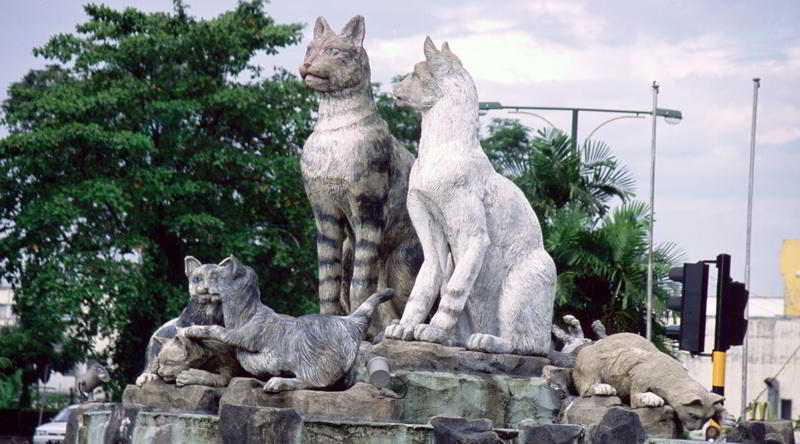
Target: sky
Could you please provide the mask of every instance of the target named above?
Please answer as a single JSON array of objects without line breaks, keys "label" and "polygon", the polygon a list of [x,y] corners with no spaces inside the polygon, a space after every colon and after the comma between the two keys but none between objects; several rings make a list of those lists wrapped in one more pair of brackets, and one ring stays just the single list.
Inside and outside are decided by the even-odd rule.
[{"label": "sky", "polygon": [[[589,1],[430,1],[408,0],[402,2],[277,0],[267,5],[267,13],[281,23],[306,23],[304,42],[272,56],[260,54],[253,61],[268,69],[280,65],[294,72],[302,60],[316,16],[324,16],[337,31],[356,13],[366,17],[365,47],[370,55],[373,80],[381,82],[388,91],[391,77],[411,71],[415,63],[423,59],[422,46],[426,35],[439,44],[446,40],[475,80],[480,99],[509,105],[647,110],[652,107],[652,81],[659,83],[658,107],[682,110],[684,120],[676,126],[657,121],[654,243],[675,242],[684,250],[688,261],[714,259],[719,252],[732,255],[732,278],[744,282],[749,159],[754,77],[759,77],[752,234],[751,295],[767,297],[783,295],[783,281],[778,268],[782,240],[800,238],[800,27],[800,4],[796,0],[672,2],[631,0]],[[5,0],[0,7],[0,101],[6,98],[7,87],[31,69],[43,67],[46,61],[33,57],[31,49],[44,44],[52,34],[73,32],[86,18],[80,1]],[[637,200],[649,201],[651,136],[652,124],[650,118],[620,119],[600,128],[592,137],[606,142],[637,179]],[[233,0],[186,0],[190,14],[207,19],[236,6]],[[117,9],[132,6],[145,11],[171,10],[171,0],[109,0],[104,3]],[[579,141],[614,114],[582,112],[579,119]],[[536,117],[494,110],[482,118],[485,124],[493,117],[516,117],[535,130],[546,124]],[[570,129],[570,113],[543,110],[540,114],[561,129]]]}]

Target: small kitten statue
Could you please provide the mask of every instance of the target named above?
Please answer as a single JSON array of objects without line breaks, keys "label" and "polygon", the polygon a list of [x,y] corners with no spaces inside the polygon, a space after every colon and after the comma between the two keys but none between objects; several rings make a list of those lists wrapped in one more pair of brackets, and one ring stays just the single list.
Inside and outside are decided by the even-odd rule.
[{"label": "small kitten statue", "polygon": [[307,86],[320,94],[319,117],[313,132],[304,145],[301,160],[302,174],[306,193],[312,205],[317,231],[320,312],[324,314],[345,314],[353,311],[378,289],[393,288],[398,293],[390,304],[380,305],[370,336],[379,332],[402,312],[422,260],[422,249],[409,219],[405,204],[409,172],[414,158],[389,132],[387,124],[378,114],[371,90],[369,59],[362,45],[365,34],[364,17],[355,15],[338,35],[323,18],[317,19],[304,61],[299,71]]},{"label": "small kitten statue", "polygon": [[[471,77],[445,42],[440,52],[427,37],[424,46],[425,61],[416,64],[413,74],[394,86],[394,93],[399,105],[411,106],[422,112],[422,131],[418,155],[411,172],[407,205],[414,226],[422,243],[424,260],[401,320],[385,330],[385,337],[406,340],[413,339],[435,343],[465,342],[468,349],[493,353],[512,353],[546,356],[550,349],[552,319],[555,293],[556,271],[553,260],[544,249],[539,222],[523,193],[509,180],[495,172],[479,143],[478,96]],[[438,297],[438,308],[428,324],[424,323]]]},{"label": "small kitten statue", "polygon": [[189,255],[185,259],[185,272],[189,282],[189,300],[186,307],[177,318],[172,319],[164,324],[154,332],[149,341],[145,355],[146,362],[144,371],[136,380],[136,385],[141,386],[148,381],[158,379],[156,358],[161,350],[162,344],[166,340],[174,337],[179,329],[193,325],[223,325],[223,315],[219,297],[209,293],[207,280],[209,268],[201,266],[200,261]]},{"label": "small kitten statue", "polygon": [[[237,362],[232,348],[220,342],[212,340],[193,341],[181,335],[179,335],[164,342],[157,358],[156,372],[163,381],[170,383],[174,382],[177,386],[196,385],[202,385],[216,387],[226,387],[233,377],[246,375]],[[159,337],[155,340],[163,341]]]},{"label": "small kitten statue", "polygon": [[234,348],[237,360],[245,371],[259,378],[270,378],[264,386],[264,390],[270,392],[328,387],[339,381],[352,366],[374,311],[379,304],[388,300],[394,295],[394,290],[386,289],[372,295],[349,316],[322,315],[308,315],[295,318],[278,314],[261,303],[256,274],[253,269],[240,263],[235,257],[231,256],[217,265],[208,265],[213,270],[209,276],[212,294],[221,296],[225,326],[192,326],[184,329],[178,334],[194,339],[214,339]]},{"label": "small kitten statue", "polygon": [[691,377],[675,359],[661,352],[645,338],[631,333],[617,333],[579,347],[577,354],[574,373],[574,382],[579,394],[584,397],[596,395],[603,396],[617,395],[625,402],[629,402],[631,407],[656,407],[668,404],[674,409],[685,430],[695,430],[700,428],[712,417],[720,418],[725,411],[722,405],[723,397],[709,391]]}]

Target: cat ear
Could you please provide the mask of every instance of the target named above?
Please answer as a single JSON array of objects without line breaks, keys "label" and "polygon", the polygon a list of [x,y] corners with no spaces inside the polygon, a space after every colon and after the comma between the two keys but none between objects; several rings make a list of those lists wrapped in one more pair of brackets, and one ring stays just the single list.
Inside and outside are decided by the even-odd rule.
[{"label": "cat ear", "polygon": [[191,256],[186,256],[185,259],[185,273],[187,277],[198,267],[201,265],[201,262],[195,258]]},{"label": "cat ear", "polygon": [[324,17],[321,16],[316,19],[313,35],[313,38],[316,40],[327,31],[329,31],[331,28]]},{"label": "cat ear", "polygon": [[170,339],[156,336],[153,336],[152,339],[154,342],[155,343],[163,347],[163,345]]},{"label": "cat ear", "polygon": [[447,52],[451,54],[452,54],[452,50],[451,52],[448,42],[445,41],[442,45],[441,47],[441,51],[443,52]]},{"label": "cat ear", "polygon": [[218,266],[225,268],[229,275],[234,277],[239,274],[243,267],[241,263],[235,256],[231,255],[218,264]]},{"label": "cat ear", "polygon": [[362,46],[365,33],[365,24],[364,17],[360,15],[356,15],[347,23],[340,33],[340,37],[350,40],[355,46],[360,47]]},{"label": "cat ear", "polygon": [[710,394],[709,392],[709,398],[711,402],[712,406],[714,404],[721,404],[725,399],[725,397],[720,395],[716,393],[711,392]]},{"label": "cat ear", "polygon": [[439,52],[436,48],[433,42],[429,36],[427,36],[424,43],[424,54],[427,62],[430,63],[434,62],[437,57]]}]

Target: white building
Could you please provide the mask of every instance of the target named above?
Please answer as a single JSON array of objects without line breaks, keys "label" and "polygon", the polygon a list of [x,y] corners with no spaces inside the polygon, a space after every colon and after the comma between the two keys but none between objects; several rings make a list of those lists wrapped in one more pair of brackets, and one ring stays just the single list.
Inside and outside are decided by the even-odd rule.
[{"label": "white building", "polygon": [[[784,298],[751,298],[749,302],[750,310],[748,329],[747,403],[757,400],[764,403],[767,399],[765,379],[777,376],[780,404],[774,407],[777,418],[793,419],[800,416],[800,317],[792,316],[783,316],[784,306]],[[726,356],[725,375],[725,405],[730,412],[738,417],[741,413],[742,381],[742,346],[736,346],[729,349]],[[681,351],[680,359],[692,377],[710,388],[712,379],[712,362],[709,356],[693,356]],[[710,354],[714,346],[715,318],[716,298],[709,298],[708,305],[706,327],[705,353]]]}]

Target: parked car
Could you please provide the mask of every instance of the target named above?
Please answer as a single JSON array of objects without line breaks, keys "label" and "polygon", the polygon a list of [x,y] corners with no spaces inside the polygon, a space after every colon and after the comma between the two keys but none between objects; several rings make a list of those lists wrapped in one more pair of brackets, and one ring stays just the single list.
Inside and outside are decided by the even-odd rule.
[{"label": "parked car", "polygon": [[33,438],[33,444],[60,444],[64,442],[68,419],[71,410],[78,406],[77,404],[75,405],[71,405],[63,409],[53,418],[51,422],[43,424],[36,428]]}]

